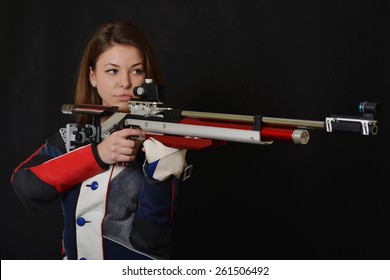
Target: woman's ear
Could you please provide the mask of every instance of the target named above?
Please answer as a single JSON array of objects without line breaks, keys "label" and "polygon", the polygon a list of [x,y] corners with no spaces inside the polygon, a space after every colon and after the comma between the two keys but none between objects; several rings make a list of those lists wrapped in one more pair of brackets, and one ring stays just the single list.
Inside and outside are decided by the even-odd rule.
[{"label": "woman's ear", "polygon": [[92,68],[93,67],[89,67],[89,78],[90,82],[93,87],[96,87],[96,75]]}]

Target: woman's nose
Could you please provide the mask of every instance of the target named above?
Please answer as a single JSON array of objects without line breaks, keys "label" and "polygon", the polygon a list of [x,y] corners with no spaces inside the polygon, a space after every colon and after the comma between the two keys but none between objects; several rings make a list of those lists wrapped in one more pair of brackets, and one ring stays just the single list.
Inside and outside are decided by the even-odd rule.
[{"label": "woman's nose", "polygon": [[130,77],[128,77],[127,75],[123,77],[121,81],[121,88],[130,88],[131,86],[131,82]]},{"label": "woman's nose", "polygon": [[121,88],[130,88],[131,86],[131,84],[129,80],[125,80],[127,81],[122,81],[121,84]]}]

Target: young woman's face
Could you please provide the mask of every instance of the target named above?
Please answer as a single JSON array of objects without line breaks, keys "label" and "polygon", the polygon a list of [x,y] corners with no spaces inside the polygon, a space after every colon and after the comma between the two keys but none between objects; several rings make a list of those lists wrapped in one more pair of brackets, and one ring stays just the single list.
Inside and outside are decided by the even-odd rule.
[{"label": "young woman's face", "polygon": [[90,73],[89,77],[92,84],[96,84],[97,90],[102,100],[102,105],[119,107],[118,111],[124,112],[128,112],[128,102],[133,96],[133,88],[141,85],[145,79],[145,71],[140,51],[136,48],[125,45],[115,45],[110,48],[101,54],[96,63],[96,69],[94,70],[90,68]]}]

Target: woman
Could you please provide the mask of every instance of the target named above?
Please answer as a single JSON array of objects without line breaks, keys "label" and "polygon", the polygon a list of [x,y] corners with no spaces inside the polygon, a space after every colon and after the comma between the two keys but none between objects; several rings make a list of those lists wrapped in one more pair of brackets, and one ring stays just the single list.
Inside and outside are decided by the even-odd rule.
[{"label": "woman", "polygon": [[[15,170],[11,180],[14,189],[25,206],[31,211],[43,210],[50,202],[60,198],[64,214],[63,255],[64,259],[152,259],[169,258],[169,252],[172,241],[172,227],[178,183],[184,160],[185,152],[179,150],[150,164],[146,159],[143,167],[136,159],[137,154],[143,156],[142,151],[138,153],[136,137],[143,137],[145,133],[138,129],[125,128],[114,132],[98,144],[94,143],[71,150],[65,146],[66,130],[62,129],[46,140],[45,144],[19,166]],[[115,21],[103,25],[97,29],[84,51],[79,70],[75,98],[77,104],[94,104],[119,107],[119,111],[128,112],[128,102],[133,96],[133,88],[139,86],[148,78],[160,83],[160,77],[155,58],[151,48],[140,29],[126,21]],[[148,154],[159,154],[165,147],[160,143],[149,138],[144,144],[144,150],[148,159]],[[88,116],[77,115],[77,122],[89,122]],[[161,172],[159,168],[161,161],[165,161],[161,168],[166,168]],[[101,124],[107,120],[108,116],[101,119]],[[119,164],[128,161],[127,165]]]}]

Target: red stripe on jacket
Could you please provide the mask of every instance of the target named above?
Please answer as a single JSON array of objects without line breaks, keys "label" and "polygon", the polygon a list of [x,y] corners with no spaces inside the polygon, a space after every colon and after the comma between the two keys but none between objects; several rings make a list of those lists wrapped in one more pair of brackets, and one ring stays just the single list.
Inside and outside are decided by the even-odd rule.
[{"label": "red stripe on jacket", "polygon": [[91,145],[88,145],[50,160],[40,165],[30,168],[31,171],[44,182],[54,187],[58,193],[63,193],[73,187],[77,184],[104,171],[95,158],[92,151]]}]

